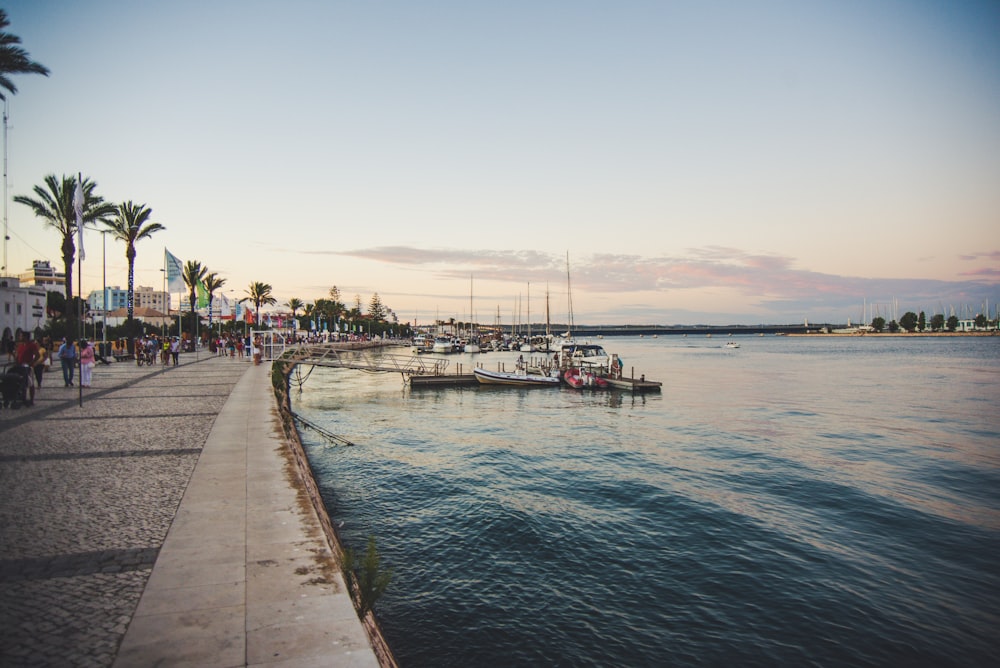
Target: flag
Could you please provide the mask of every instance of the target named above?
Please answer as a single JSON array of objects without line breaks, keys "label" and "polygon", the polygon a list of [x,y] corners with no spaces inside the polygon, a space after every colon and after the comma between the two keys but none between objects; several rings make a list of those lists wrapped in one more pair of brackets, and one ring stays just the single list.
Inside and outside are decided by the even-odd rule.
[{"label": "flag", "polygon": [[248,308],[245,312],[245,321],[249,324],[254,324],[254,316],[252,311]]},{"label": "flag", "polygon": [[197,306],[199,309],[208,307],[209,303],[208,298],[208,293],[203,281],[199,280],[196,286],[197,294]]},{"label": "flag", "polygon": [[81,261],[85,260],[85,253],[83,239],[83,212],[84,196],[82,188],[81,178],[77,178],[73,201],[78,238],[77,244],[79,252],[79,257]]},{"label": "flag", "polygon": [[183,276],[182,261],[165,249],[165,261],[167,286],[168,292],[184,292],[185,286]]}]

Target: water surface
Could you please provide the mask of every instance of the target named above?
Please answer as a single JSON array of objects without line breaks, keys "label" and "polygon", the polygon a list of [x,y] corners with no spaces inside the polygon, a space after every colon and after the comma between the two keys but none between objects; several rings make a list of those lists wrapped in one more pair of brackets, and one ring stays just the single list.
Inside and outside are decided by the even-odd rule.
[{"label": "water surface", "polygon": [[[880,665],[1000,666],[1000,428],[1000,340],[993,338],[875,338],[738,337],[740,349],[726,350],[720,337],[605,338],[602,343],[639,374],[664,383],[662,394],[642,395],[562,389],[409,389],[399,376],[317,369],[292,401],[297,411],[357,444],[354,448],[331,444],[307,429],[302,435],[329,510],[346,542],[359,551],[373,534],[394,581],[377,607],[386,637],[404,666],[533,665]],[[491,368],[514,355],[452,356],[452,364],[478,361]]]}]

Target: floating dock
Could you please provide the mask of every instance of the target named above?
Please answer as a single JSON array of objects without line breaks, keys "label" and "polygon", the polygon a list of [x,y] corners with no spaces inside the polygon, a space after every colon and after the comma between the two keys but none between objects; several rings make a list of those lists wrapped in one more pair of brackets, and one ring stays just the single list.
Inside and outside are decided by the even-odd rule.
[{"label": "floating dock", "polygon": [[438,387],[448,387],[477,386],[479,384],[474,374],[450,374],[448,375],[408,375],[407,379],[410,386],[415,388]]},{"label": "floating dock", "polygon": [[647,380],[643,377],[639,379],[631,378],[621,378],[603,377],[612,388],[635,393],[656,392],[660,392],[662,387],[662,382]]}]

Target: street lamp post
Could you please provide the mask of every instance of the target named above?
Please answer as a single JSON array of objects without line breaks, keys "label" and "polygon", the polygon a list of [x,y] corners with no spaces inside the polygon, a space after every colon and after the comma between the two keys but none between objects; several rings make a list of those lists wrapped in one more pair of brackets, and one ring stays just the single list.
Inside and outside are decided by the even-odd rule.
[{"label": "street lamp post", "polygon": [[[108,300],[106,274],[106,236],[109,230],[102,230],[102,280],[103,284],[102,291],[103,310],[102,331],[102,340],[106,345],[107,339],[107,320]],[[101,350],[102,355],[105,354],[105,350]]]},{"label": "street lamp post", "polygon": [[[169,300],[166,291],[166,269],[164,268],[159,269],[163,275],[162,279],[163,283],[163,292],[162,292],[164,300],[164,314],[169,319]],[[161,337],[166,338],[166,318],[161,318]]]}]

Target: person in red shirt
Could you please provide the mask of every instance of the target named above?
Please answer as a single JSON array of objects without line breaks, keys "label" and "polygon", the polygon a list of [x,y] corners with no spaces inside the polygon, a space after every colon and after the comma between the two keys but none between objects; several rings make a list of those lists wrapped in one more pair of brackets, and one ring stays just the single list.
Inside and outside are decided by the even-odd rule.
[{"label": "person in red shirt", "polygon": [[37,343],[32,340],[27,332],[22,332],[21,336],[21,340],[18,344],[15,355],[15,361],[20,373],[25,377],[28,393],[27,405],[33,405],[35,393],[35,379],[33,370],[34,364],[38,362],[39,350]]}]

